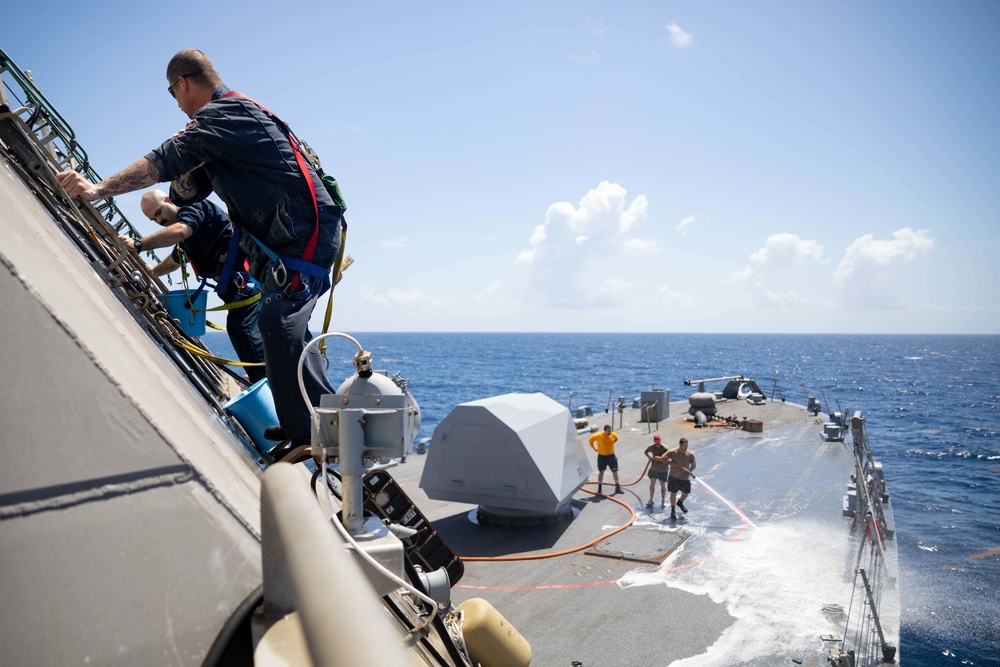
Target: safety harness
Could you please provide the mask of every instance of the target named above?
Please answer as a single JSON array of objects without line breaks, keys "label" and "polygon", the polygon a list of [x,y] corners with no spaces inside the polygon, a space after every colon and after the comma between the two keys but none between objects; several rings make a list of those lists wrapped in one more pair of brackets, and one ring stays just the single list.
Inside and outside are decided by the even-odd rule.
[{"label": "safety harness", "polygon": [[[313,278],[317,296],[331,289],[324,320],[324,333],[328,330],[332,312],[332,289],[341,279],[343,270],[354,260],[344,255],[347,228],[346,219],[341,215],[341,243],[331,271],[312,262],[318,245],[319,227],[319,209],[315,186],[303,151],[309,155],[309,161],[334,203],[344,212],[347,208],[336,180],[321,170],[318,157],[308,145],[300,140],[283,121],[267,108],[244,94],[232,91],[221,97],[241,97],[251,102],[266,114],[283,132],[291,145],[300,171],[308,186],[314,207],[315,217],[314,229],[301,258],[279,255],[254,236],[237,225],[233,225],[233,233],[216,289],[220,297],[233,272],[233,265],[242,232],[246,234],[272,262],[272,274],[279,287],[284,288],[287,284],[291,290],[298,290],[302,274]],[[242,366],[260,365],[216,358],[182,341],[174,341],[193,353],[219,363]],[[228,310],[252,304],[261,298],[263,294],[259,293],[246,300],[213,308],[205,311]],[[205,276],[192,298],[188,292],[188,305],[194,313],[193,301],[208,282]],[[325,356],[325,341],[320,341],[320,352]],[[182,275],[187,293],[186,273],[182,265]],[[215,329],[224,329],[208,322]],[[289,282],[290,273],[294,274]]]},{"label": "safety harness", "polygon": [[[275,114],[255,100],[241,93],[230,91],[221,97],[240,97],[252,103],[265,113],[285,134],[291,146],[301,173],[308,186],[314,207],[315,217],[314,228],[301,258],[296,258],[279,255],[254,236],[244,231],[250,237],[272,262],[272,274],[279,287],[283,287],[287,284],[293,290],[298,290],[300,283],[300,273],[316,279],[317,295],[321,295],[331,287],[330,270],[312,262],[318,243],[320,216],[315,186],[306,161],[299,146],[301,143],[288,126]],[[342,254],[344,244],[342,239],[341,245],[334,271],[338,269]],[[343,201],[337,201],[339,193],[330,192],[335,202],[344,210]],[[346,220],[341,216],[342,231],[346,232]],[[290,272],[295,274],[290,283],[288,279]],[[317,175],[322,179],[323,175],[318,171]]]}]

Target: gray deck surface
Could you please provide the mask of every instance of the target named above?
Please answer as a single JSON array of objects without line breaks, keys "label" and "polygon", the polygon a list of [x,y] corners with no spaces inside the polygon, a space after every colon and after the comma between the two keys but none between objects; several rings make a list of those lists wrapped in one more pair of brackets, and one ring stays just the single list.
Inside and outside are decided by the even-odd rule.
[{"label": "gray deck surface", "polygon": [[[690,657],[684,664],[792,664],[823,664],[820,632],[836,632],[837,623],[820,621],[803,636],[778,631],[772,644],[758,636],[769,624],[767,608],[745,629],[734,628],[734,613],[754,617],[756,604],[768,597],[770,582],[760,594],[759,585],[774,572],[756,573],[742,592],[740,580],[706,584],[706,591],[697,591],[699,577],[715,577],[724,558],[713,560],[715,549],[741,543],[749,546],[754,528],[696,482],[687,505],[690,512],[674,522],[660,509],[658,488],[655,508],[647,510],[649,479],[637,477],[645,470],[644,450],[658,433],[669,448],[686,436],[698,461],[696,473],[736,505],[756,524],[815,521],[819,527],[806,533],[793,531],[788,538],[812,542],[830,530],[836,568],[829,578],[842,583],[841,567],[848,565],[847,525],[841,515],[841,500],[851,469],[851,455],[842,443],[823,443],[821,420],[807,413],[803,406],[775,402],[756,407],[740,400],[720,403],[720,414],[763,421],[763,434],[723,427],[693,428],[685,401],[671,404],[671,417],[658,424],[640,423],[637,409],[624,412],[624,427],[615,422],[623,495],[615,496],[636,510],[636,522],[625,531],[594,546],[598,550],[630,554],[639,559],[668,554],[662,565],[604,557],[581,551],[547,559],[510,562],[465,562],[465,575],[452,591],[455,604],[472,597],[485,597],[528,639],[533,651],[532,665],[665,665]],[[475,506],[429,499],[417,486],[425,456],[412,456],[389,471],[459,555],[498,557],[537,554],[573,549],[628,521],[628,508],[580,489],[574,496],[575,518],[570,522],[535,528],[498,527],[474,524]],[[594,416],[589,423],[599,427],[610,421],[608,415]],[[819,604],[807,599],[808,615],[816,615]],[[730,638],[706,653],[730,627]],[[605,494],[614,490],[609,471],[605,478]],[[792,554],[801,545],[786,544]]]}]

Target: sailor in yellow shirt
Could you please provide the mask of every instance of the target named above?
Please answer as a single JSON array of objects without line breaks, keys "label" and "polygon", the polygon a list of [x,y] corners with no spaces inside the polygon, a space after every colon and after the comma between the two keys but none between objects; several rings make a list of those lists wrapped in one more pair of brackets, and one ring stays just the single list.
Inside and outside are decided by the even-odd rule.
[{"label": "sailor in yellow shirt", "polygon": [[619,436],[612,431],[611,425],[605,425],[602,432],[597,433],[590,437],[588,441],[591,448],[598,452],[597,463],[599,472],[597,493],[602,495],[602,487],[605,470],[610,467],[615,483],[615,494],[623,493],[619,482],[618,463],[614,448]]}]

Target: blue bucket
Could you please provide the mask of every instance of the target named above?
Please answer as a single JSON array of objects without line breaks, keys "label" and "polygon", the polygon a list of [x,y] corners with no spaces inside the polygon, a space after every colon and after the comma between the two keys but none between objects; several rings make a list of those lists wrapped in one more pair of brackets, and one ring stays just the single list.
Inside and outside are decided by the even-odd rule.
[{"label": "blue bucket", "polygon": [[277,446],[279,442],[265,440],[264,431],[267,427],[279,424],[269,384],[266,378],[252,385],[222,406],[224,410],[238,421],[261,452],[269,452]]},{"label": "blue bucket", "polygon": [[180,328],[191,337],[198,337],[206,334],[206,319],[205,310],[207,302],[207,290],[201,290],[193,300],[194,307],[196,312],[192,312],[188,304],[188,293],[184,290],[174,290],[168,292],[164,295],[160,295],[171,318],[179,321]]}]

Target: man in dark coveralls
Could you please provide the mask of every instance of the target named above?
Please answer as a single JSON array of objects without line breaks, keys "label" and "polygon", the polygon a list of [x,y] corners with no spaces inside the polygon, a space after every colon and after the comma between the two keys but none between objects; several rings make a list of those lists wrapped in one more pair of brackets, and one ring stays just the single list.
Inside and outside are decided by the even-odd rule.
[{"label": "man in dark coveralls", "polygon": [[[154,267],[146,265],[154,276],[163,276],[181,267],[182,252],[198,277],[220,280],[232,236],[232,230],[229,219],[223,210],[211,201],[205,200],[189,206],[177,207],[162,190],[152,189],[143,194],[140,204],[143,214],[163,228],[138,240],[123,235],[118,238],[133,252],[175,246],[171,254]],[[227,311],[227,333],[239,359],[248,363],[264,362],[264,349],[258,325],[260,305],[260,300]],[[244,270],[246,254],[237,247],[225,285],[220,285],[219,294],[225,304],[234,304],[248,300],[260,293],[259,285]],[[251,382],[256,382],[267,376],[263,366],[245,366],[245,370]]]},{"label": "man in dark coveralls", "polygon": [[[77,171],[57,173],[57,183],[72,196],[91,201],[145,188],[158,182],[173,181],[170,198],[181,206],[201,200],[212,190],[223,200],[233,223],[243,231],[241,245],[250,257],[250,274],[264,286],[258,325],[263,339],[267,373],[281,427],[264,434],[272,439],[290,439],[292,447],[310,443],[310,414],[299,390],[296,372],[299,355],[312,336],[308,328],[309,318],[324,288],[341,242],[342,209],[334,203],[312,166],[300,162],[286,133],[273,117],[249,99],[230,92],[205,54],[193,48],[178,52],[167,65],[168,93],[176,99],[178,107],[191,119],[184,130],[126,168],[93,186]],[[326,376],[322,358],[314,346],[303,367],[304,384],[310,401],[315,406],[322,394],[335,392]],[[297,269],[288,268],[295,260],[306,262]]]}]

